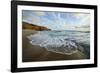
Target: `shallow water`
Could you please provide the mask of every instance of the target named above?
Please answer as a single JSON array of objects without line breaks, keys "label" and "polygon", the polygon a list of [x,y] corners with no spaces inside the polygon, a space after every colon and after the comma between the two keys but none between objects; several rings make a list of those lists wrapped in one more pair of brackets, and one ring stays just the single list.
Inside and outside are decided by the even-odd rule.
[{"label": "shallow water", "polygon": [[45,48],[49,51],[58,52],[58,53],[67,54],[71,54],[75,52],[77,50],[78,50],[84,53],[89,57],[90,51],[90,33],[88,32],[72,31],[66,30],[57,31],[53,30],[55,31],[40,31],[36,34],[32,34],[26,37],[30,38],[29,39],[31,44],[34,45],[38,45]]}]

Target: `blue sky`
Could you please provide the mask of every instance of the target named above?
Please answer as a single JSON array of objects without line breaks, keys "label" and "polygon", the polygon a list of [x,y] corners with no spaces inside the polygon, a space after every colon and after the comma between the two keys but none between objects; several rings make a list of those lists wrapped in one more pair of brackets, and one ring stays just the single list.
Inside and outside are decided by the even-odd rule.
[{"label": "blue sky", "polygon": [[[49,28],[53,30],[76,30],[78,28],[85,26],[90,26],[90,23],[89,25],[90,21],[90,14],[88,13],[82,13],[68,12],[54,12],[50,11],[52,12],[48,11],[41,11],[27,10],[23,10],[22,13],[22,21],[30,23],[37,25],[44,26]],[[83,30],[86,28],[82,29]]]}]

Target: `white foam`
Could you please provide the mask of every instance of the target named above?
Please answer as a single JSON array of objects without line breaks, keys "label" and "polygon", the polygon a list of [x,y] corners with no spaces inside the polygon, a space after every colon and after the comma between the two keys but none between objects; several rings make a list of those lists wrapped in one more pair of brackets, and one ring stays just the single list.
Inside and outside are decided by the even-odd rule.
[{"label": "white foam", "polygon": [[75,42],[70,40],[71,39],[66,39],[58,36],[54,37],[50,36],[51,35],[46,34],[39,32],[41,33],[39,33],[32,35],[26,37],[31,41],[29,42],[33,45],[39,45],[40,47],[44,47],[45,48],[49,51],[60,53],[65,54],[71,54],[75,52],[77,52],[75,51],[79,49],[83,50],[83,48]]}]

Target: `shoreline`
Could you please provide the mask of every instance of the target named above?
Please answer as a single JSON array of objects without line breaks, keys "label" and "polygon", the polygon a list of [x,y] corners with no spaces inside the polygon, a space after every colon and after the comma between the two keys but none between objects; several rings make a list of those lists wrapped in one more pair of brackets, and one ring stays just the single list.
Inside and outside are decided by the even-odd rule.
[{"label": "shoreline", "polygon": [[31,45],[29,42],[29,40],[26,36],[33,34],[38,33],[38,31],[32,30],[23,30],[22,33],[22,61],[25,62],[29,62],[44,61],[50,61],[65,60],[77,60],[86,59],[86,55],[79,51],[78,50],[72,54],[66,55],[68,54],[62,54],[50,51],[49,51],[45,48],[35,45]]}]

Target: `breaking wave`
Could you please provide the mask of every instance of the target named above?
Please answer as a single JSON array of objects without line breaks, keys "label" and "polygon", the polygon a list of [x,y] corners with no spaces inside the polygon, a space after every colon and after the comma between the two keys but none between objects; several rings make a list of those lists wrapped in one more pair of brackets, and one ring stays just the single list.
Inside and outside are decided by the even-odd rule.
[{"label": "breaking wave", "polygon": [[[77,50],[81,51],[82,53],[84,51],[84,47],[80,45],[80,41],[81,43],[85,43],[89,44],[89,40],[87,41],[88,40],[83,40],[84,37],[88,37],[87,36],[81,33],[79,35],[79,32],[75,33],[77,32],[62,31],[40,31],[39,33],[30,35],[26,37],[31,41],[29,42],[33,45],[39,45],[40,47],[44,47],[45,48],[49,51],[50,51],[63,54],[68,54],[69,55],[73,53],[77,52]],[[79,40],[80,39],[82,40]]]}]

